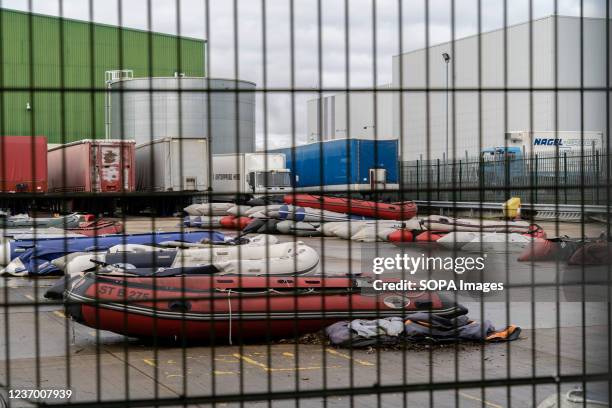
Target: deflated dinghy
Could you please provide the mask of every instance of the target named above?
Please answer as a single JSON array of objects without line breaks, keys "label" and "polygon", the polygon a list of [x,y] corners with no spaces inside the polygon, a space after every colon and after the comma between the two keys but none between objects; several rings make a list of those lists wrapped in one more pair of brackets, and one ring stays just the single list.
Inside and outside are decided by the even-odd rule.
[{"label": "deflated dinghy", "polygon": [[263,246],[237,246],[221,248],[217,247],[211,248],[151,251],[147,252],[113,252],[90,254],[82,254],[71,259],[65,264],[64,270],[66,274],[75,275],[95,268],[101,263],[110,265],[127,266],[131,268],[175,268],[213,265],[219,273],[231,273],[285,275],[312,273],[320,261],[316,251],[300,241]]},{"label": "deflated dinghy", "polygon": [[235,205],[227,210],[226,213],[237,217],[246,216],[248,216],[247,212],[252,208],[250,206],[240,205]]},{"label": "deflated dinghy", "polygon": [[249,208],[244,214],[249,217],[255,217],[255,213],[259,215],[255,218],[265,218],[269,217],[269,213],[272,211],[278,211],[283,204],[271,204],[269,205],[257,206]]},{"label": "deflated dinghy", "polygon": [[197,216],[222,216],[227,215],[227,210],[228,210],[236,205],[233,203],[204,203],[200,204],[193,204],[184,208],[184,210],[188,215]]},{"label": "deflated dinghy", "polygon": [[343,222],[329,222],[319,225],[321,226],[317,229],[325,236],[332,237],[336,236],[336,230],[341,228],[345,228],[345,226],[349,225],[350,221],[345,221]]},{"label": "deflated dinghy", "polygon": [[34,227],[39,228],[48,228],[52,227],[61,228],[71,228],[78,227],[81,219],[81,215],[75,213],[64,216],[54,217],[33,218],[27,215],[20,215],[3,218],[0,218],[0,228],[30,228]]},{"label": "deflated dinghy", "polygon": [[84,234],[65,230],[60,228],[52,227],[48,228],[17,228],[4,231],[3,238],[6,240],[28,240],[48,238],[77,237],[84,237]]},{"label": "deflated dinghy", "polygon": [[322,234],[318,231],[319,223],[300,222],[296,221],[285,220],[280,222],[276,224],[276,228],[280,233],[293,235],[295,236],[310,237],[319,236]]},{"label": "deflated dinghy", "polygon": [[79,223],[79,226],[74,228],[67,228],[67,230],[73,232],[81,234],[90,237],[113,234],[119,234],[123,232],[123,225],[121,222],[102,219],[97,220],[84,222]]},{"label": "deflated dinghy", "polygon": [[421,222],[427,230],[438,231],[454,231],[483,232],[507,232],[526,233],[530,231],[530,223],[523,221],[486,220],[476,219],[465,219],[449,217],[437,215],[431,215],[422,219]]},{"label": "deflated dinghy", "polygon": [[205,228],[209,229],[210,228],[219,228],[222,226],[220,220],[225,216],[193,216],[189,215],[184,217],[182,222],[183,226],[188,227]]},{"label": "deflated dinghy", "polygon": [[[137,244],[121,244],[110,247],[107,251],[97,253],[145,253],[167,251],[171,249],[187,249],[200,248],[207,249],[216,248],[220,249],[235,248],[237,244],[243,248],[250,247],[271,246],[278,243],[278,238],[272,235],[261,234],[251,237],[242,237],[238,239],[227,240],[222,244],[214,244],[210,243],[206,244],[192,244],[181,242],[176,242],[177,246],[172,242],[165,241],[160,243],[160,246],[156,246]],[[75,258],[79,256],[85,255],[91,258],[94,257],[95,252],[74,252],[55,259],[51,262],[60,270],[65,271],[68,263]]]},{"label": "deflated dinghy", "polygon": [[283,205],[276,211],[272,212],[276,218],[283,220],[289,220],[309,222],[330,222],[347,221],[353,219],[366,219],[366,217],[334,212],[326,210],[304,207],[298,207],[291,205]]},{"label": "deflated dinghy", "polygon": [[418,221],[411,219],[412,220],[398,221],[379,220],[369,221],[355,232],[350,238],[351,240],[361,242],[366,242],[387,241],[387,237],[394,232],[403,228],[410,231],[421,227]]},{"label": "deflated dinghy", "polygon": [[1,273],[19,276],[56,274],[61,272],[49,261],[73,252],[89,252],[104,251],[113,246],[127,243],[157,245],[164,242],[183,242],[200,243],[205,242],[224,243],[224,234],[212,231],[197,231],[195,232],[162,232],[142,234],[110,235],[92,238],[88,237],[54,238],[35,240],[21,240],[6,242],[0,246],[0,251],[3,258],[11,261]]}]

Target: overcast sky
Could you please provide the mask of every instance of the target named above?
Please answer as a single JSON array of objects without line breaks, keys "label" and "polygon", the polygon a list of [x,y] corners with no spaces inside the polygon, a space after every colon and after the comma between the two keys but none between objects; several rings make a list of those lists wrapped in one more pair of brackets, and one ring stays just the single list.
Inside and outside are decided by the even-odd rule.
[{"label": "overcast sky", "polygon": [[[265,2],[267,48],[265,69],[268,87],[290,87],[293,82],[299,88],[344,87],[346,83],[346,61],[345,4],[348,4],[349,46],[349,83],[351,87],[370,87],[391,82],[392,56],[403,52],[425,47],[425,0],[321,0],[321,21],[318,25],[318,0],[293,0],[294,65],[291,70],[291,13],[289,0],[201,0],[63,0],[62,14],[66,17],[208,39],[211,77],[238,78],[255,82],[260,88],[264,86],[263,18],[262,9]],[[291,97],[287,94],[273,93],[268,95],[268,145],[275,146],[290,144],[293,128],[298,142],[306,139],[306,101],[316,96],[315,92],[297,94],[295,98],[295,123],[292,127]],[[451,0],[429,0],[429,32],[431,45],[451,40]],[[555,0],[508,0],[508,25],[528,21],[530,3],[535,19],[553,14]],[[456,39],[477,33],[478,0],[456,0],[455,23]],[[1,7],[29,11],[29,3],[33,12],[54,15],[60,15],[60,0],[0,0]],[[481,0],[482,29],[486,32],[503,26],[503,0]],[[583,0],[585,17],[606,17],[606,0]],[[558,14],[580,16],[580,0],[558,0]],[[263,145],[263,100],[260,94],[257,99],[257,129],[259,146]],[[399,16],[399,1],[402,1],[402,47],[400,51]],[[376,12],[376,31],[373,30],[373,8]],[[206,27],[207,12],[210,20],[209,31]],[[376,54],[373,45],[374,33],[376,40]],[[321,33],[321,45],[319,49],[319,28]],[[322,70],[319,76],[319,55]]]}]

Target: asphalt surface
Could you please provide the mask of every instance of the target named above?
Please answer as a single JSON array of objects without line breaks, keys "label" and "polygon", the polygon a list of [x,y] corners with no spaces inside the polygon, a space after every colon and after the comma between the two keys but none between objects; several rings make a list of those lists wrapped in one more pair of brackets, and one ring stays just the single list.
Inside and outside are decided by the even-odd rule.
[{"label": "asphalt surface", "polygon": [[[66,319],[60,306],[42,299],[43,289],[54,282],[49,279],[8,278],[4,280],[0,289],[0,382],[6,389],[71,389],[73,394],[69,402],[107,402],[128,399],[225,396],[246,393],[302,392],[307,398],[251,402],[249,406],[302,406],[415,407],[530,407],[558,390],[565,391],[581,384],[572,383],[507,386],[380,394],[376,390],[403,384],[440,384],[457,381],[489,381],[538,377],[548,378],[552,381],[560,376],[607,373],[609,369],[609,312],[607,303],[599,301],[568,301],[566,292],[551,300],[549,292],[534,293],[530,299],[509,300],[472,298],[461,299],[474,319],[489,318],[498,328],[511,323],[523,327],[522,338],[514,342],[482,345],[465,344],[431,348],[410,346],[404,349],[348,350],[321,344],[319,338],[307,339],[298,344],[284,342],[240,344],[200,345],[152,344],[106,332],[97,331]],[[306,242],[324,254],[321,269],[328,274],[342,274],[363,269],[360,244],[335,239],[305,238]],[[321,389],[340,390],[353,387],[371,392],[367,395],[350,396],[340,392],[325,399],[307,393]],[[545,280],[552,279],[559,269],[529,264],[525,277],[541,276]],[[128,232],[151,229],[149,221],[143,219],[128,222]],[[157,220],[156,229],[172,230],[177,220]],[[583,227],[568,223],[562,232],[576,236]],[[10,399],[11,406],[32,406],[36,401]],[[502,272],[515,271],[522,266],[509,262]],[[588,225],[589,232],[595,234],[599,226]],[[224,403],[217,406],[238,406],[238,403]],[[66,400],[46,400],[50,403],[62,403]],[[599,385],[588,383],[587,389]]]}]

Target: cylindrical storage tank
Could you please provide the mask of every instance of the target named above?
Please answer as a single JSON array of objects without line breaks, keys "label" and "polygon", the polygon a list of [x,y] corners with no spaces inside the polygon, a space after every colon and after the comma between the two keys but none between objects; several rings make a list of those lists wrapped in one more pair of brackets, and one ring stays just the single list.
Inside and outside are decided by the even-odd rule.
[{"label": "cylindrical storage tank", "polygon": [[82,140],[51,148],[48,152],[49,192],[93,192],[97,193],[124,192],[131,192],[135,190],[135,142],[130,140]]},{"label": "cylindrical storage tank", "polygon": [[255,92],[255,84],[251,82],[197,77],[152,77],[116,81],[110,84],[110,125],[112,138],[134,139],[138,145],[165,138],[209,138],[212,154],[244,152],[255,152]]}]

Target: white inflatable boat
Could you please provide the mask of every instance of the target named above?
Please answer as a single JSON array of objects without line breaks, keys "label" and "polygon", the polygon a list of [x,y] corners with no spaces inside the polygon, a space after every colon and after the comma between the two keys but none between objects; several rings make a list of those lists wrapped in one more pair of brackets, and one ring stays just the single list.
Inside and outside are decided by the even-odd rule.
[{"label": "white inflatable boat", "polygon": [[188,206],[183,209],[188,215],[197,216],[213,216],[220,215],[222,216],[227,215],[227,212],[230,208],[235,207],[235,203],[204,203],[200,204],[193,204]]},{"label": "white inflatable boat", "polygon": [[139,247],[132,247],[131,250],[141,250],[134,252],[111,252],[91,254],[82,254],[72,257],[64,266],[64,270],[67,275],[73,276],[94,268],[102,263],[118,266],[125,269],[146,267],[175,268],[212,265],[215,274],[277,275],[301,275],[314,272],[319,264],[319,255],[314,249],[300,241],[276,244],[267,246],[237,246],[222,248],[166,250],[153,249],[145,252]]},{"label": "white inflatable boat", "polygon": [[435,215],[431,215],[420,220],[427,230],[436,231],[447,231],[498,232],[508,232],[525,233],[529,231],[530,224],[525,221],[486,220],[476,219],[466,219]]}]

